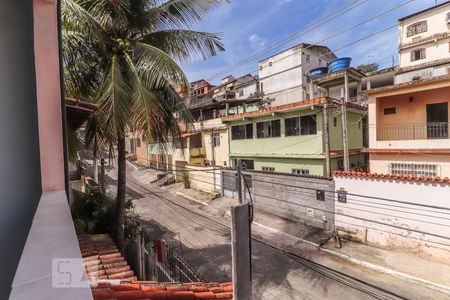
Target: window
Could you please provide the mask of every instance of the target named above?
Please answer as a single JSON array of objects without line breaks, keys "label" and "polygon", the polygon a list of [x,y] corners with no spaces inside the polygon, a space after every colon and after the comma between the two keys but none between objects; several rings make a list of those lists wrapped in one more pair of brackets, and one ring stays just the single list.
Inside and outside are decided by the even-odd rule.
[{"label": "window", "polygon": [[280,137],[280,120],[274,120],[272,121],[260,122],[256,124],[257,128],[257,138],[265,138],[276,137]]},{"label": "window", "polygon": [[218,133],[213,133],[212,136],[212,143],[214,147],[220,147],[220,134]]},{"label": "window", "polygon": [[260,64],[259,70],[262,71],[263,70],[263,66],[261,65]]},{"label": "window", "polygon": [[269,62],[269,63],[270,68],[273,64],[272,62]]},{"label": "window", "polygon": [[394,107],[390,108],[384,108],[384,115],[387,115],[396,114],[396,108]]},{"label": "window", "polygon": [[407,27],[407,35],[408,37],[413,36],[413,35],[422,33],[427,31],[427,23],[426,21],[422,21],[413,24]]},{"label": "window", "polygon": [[260,91],[263,92],[264,90],[264,86],[262,82],[260,84]]},{"label": "window", "polygon": [[337,127],[337,119],[335,116],[333,119],[333,123],[334,127]]},{"label": "window", "polygon": [[275,170],[275,168],[273,167],[264,167],[263,165],[262,170],[262,171],[269,172],[274,172]]},{"label": "window", "polygon": [[232,126],[232,140],[247,139],[252,139],[253,137],[253,124],[251,123],[249,124]]},{"label": "window", "polygon": [[292,174],[301,175],[309,175],[309,170],[307,169],[292,169]]},{"label": "window", "polygon": [[415,61],[423,59],[427,58],[426,57],[425,48],[419,48],[421,49],[417,49],[411,52],[411,61]]},{"label": "window", "polygon": [[305,59],[307,63],[310,63],[311,59],[309,54],[306,54]]},{"label": "window", "polygon": [[394,175],[413,176],[421,176],[434,177],[439,176],[438,171],[438,165],[426,164],[404,163],[390,163],[390,174]]},{"label": "window", "polygon": [[239,97],[242,97],[244,94],[244,90],[242,89],[240,90],[239,91]]},{"label": "window", "polygon": [[137,138],[137,148],[141,147],[141,139],[139,138]]},{"label": "window", "polygon": [[[243,170],[254,170],[254,161],[252,160],[241,160]],[[234,166],[237,167],[238,165],[238,160],[236,159],[234,159]],[[250,178],[251,180],[251,177]]]},{"label": "window", "polygon": [[317,132],[316,115],[307,115],[309,116],[304,116],[292,118],[285,119],[285,136],[311,135],[315,135]]},{"label": "window", "polygon": [[195,135],[194,135],[190,137],[190,149],[195,148],[202,148],[202,134],[200,133]]}]

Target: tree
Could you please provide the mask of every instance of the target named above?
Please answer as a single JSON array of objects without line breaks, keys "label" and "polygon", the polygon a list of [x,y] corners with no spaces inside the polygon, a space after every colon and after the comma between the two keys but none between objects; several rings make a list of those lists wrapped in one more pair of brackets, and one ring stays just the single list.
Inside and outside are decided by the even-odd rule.
[{"label": "tree", "polygon": [[251,99],[258,99],[258,104],[257,102],[258,109],[261,109],[270,108],[272,103],[273,102],[276,100],[274,98],[266,97],[264,92],[262,91],[258,91],[254,93],[253,93],[248,97]]},{"label": "tree", "polygon": [[377,63],[371,63],[369,64],[362,64],[358,65],[356,69],[362,72],[363,73],[367,73],[375,71],[379,69],[379,64]]},{"label": "tree", "polygon": [[[188,30],[196,22],[200,22],[208,12],[225,0],[62,0],[63,47],[63,57],[67,84],[66,88],[72,93],[83,96],[100,105],[93,117],[94,122],[87,123],[101,129],[101,137],[109,144],[113,143],[117,145],[118,172],[115,231],[116,240],[120,249],[124,249],[124,226],[126,183],[126,164],[125,141],[126,131],[136,129],[144,133],[145,137],[165,142],[181,139],[179,121],[187,122],[191,119],[172,83],[178,83],[187,90],[188,84],[187,79],[175,60],[184,61],[201,57],[205,58],[224,50],[218,34]],[[176,119],[175,114],[181,119]]]}]

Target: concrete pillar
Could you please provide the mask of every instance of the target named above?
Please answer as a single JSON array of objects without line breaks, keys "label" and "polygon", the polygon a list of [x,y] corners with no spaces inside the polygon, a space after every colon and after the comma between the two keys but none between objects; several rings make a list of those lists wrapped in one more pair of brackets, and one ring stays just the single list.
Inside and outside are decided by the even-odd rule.
[{"label": "concrete pillar", "polygon": [[362,81],[359,81],[357,85],[357,103],[359,104],[361,103],[362,95],[361,96],[362,90]]},{"label": "concrete pillar", "polygon": [[233,299],[244,300],[248,300],[252,299],[251,266],[251,241],[249,204],[242,204],[231,208],[232,228],[231,226],[232,262],[233,297]]}]

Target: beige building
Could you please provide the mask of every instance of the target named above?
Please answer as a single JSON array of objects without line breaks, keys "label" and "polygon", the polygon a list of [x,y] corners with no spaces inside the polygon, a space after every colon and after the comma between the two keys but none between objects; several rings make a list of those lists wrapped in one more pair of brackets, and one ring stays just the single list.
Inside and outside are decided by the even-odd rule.
[{"label": "beige building", "polygon": [[394,83],[399,84],[413,80],[426,79],[449,74],[450,64],[450,0],[446,2],[402,18],[399,21],[398,27],[399,35],[399,67]]},{"label": "beige building", "polygon": [[370,172],[375,173],[412,176],[441,177],[450,177],[450,140],[449,135],[450,95],[450,74],[444,76],[394,85],[368,91],[369,115],[369,149],[365,150],[370,154]]}]

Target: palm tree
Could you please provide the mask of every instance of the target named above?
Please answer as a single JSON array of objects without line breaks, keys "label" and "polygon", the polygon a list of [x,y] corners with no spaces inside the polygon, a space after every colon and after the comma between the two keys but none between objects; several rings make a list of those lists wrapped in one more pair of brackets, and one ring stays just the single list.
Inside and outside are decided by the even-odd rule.
[{"label": "palm tree", "polygon": [[189,121],[189,116],[180,97],[173,88],[174,83],[180,84],[184,89],[188,90],[188,82],[183,72],[176,62],[200,58],[206,58],[224,50],[218,34],[189,30],[195,23],[201,21],[210,10],[225,0],[62,0],[63,47],[63,57],[68,90],[81,94],[100,105],[94,116],[95,122],[89,122],[101,129],[101,138],[117,145],[118,173],[115,235],[119,248],[124,249],[124,229],[126,181],[126,165],[125,136],[128,129],[139,129],[146,137],[163,142],[170,142],[181,138],[178,120]]}]

